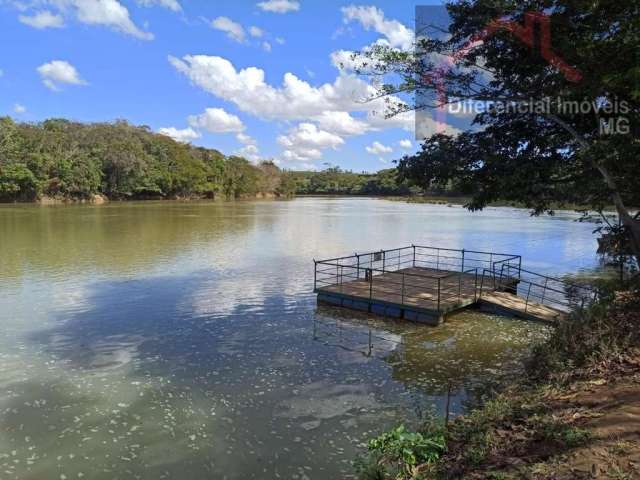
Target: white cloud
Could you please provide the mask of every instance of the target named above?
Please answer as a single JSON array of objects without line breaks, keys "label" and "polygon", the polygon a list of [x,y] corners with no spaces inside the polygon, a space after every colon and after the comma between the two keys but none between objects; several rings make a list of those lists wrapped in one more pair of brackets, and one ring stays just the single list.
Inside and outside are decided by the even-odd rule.
[{"label": "white cloud", "polygon": [[[342,71],[333,82],[314,86],[290,73],[286,73],[280,86],[272,86],[265,81],[265,71],[255,67],[237,70],[232,63],[222,57],[199,55],[188,55],[180,59],[170,56],[169,61],[176,69],[184,74],[197,86],[219,98],[233,103],[239,110],[265,120],[290,121],[299,121],[314,125],[320,130],[340,138],[390,128],[400,128],[411,132],[414,127],[413,111],[386,118],[384,114],[387,108],[387,100],[400,101],[396,98],[368,100],[377,92],[375,88],[354,75]],[[292,158],[320,158],[320,149],[313,147],[302,153],[289,150],[288,156]]]},{"label": "white cloud", "polygon": [[258,38],[262,37],[264,35],[264,31],[258,27],[254,26],[252,26],[249,28],[249,32],[251,36]]},{"label": "white cloud", "polygon": [[26,107],[18,103],[14,104],[14,112],[17,114],[21,114],[26,112]]},{"label": "white cloud", "polygon": [[261,159],[257,145],[256,140],[250,136],[241,132],[241,133],[236,134],[236,138],[239,142],[243,144],[243,147],[239,149],[234,152],[235,154],[243,157],[254,163],[258,163]]},{"label": "white cloud", "polygon": [[200,138],[200,134],[191,128],[179,129],[172,127],[165,128],[160,128],[158,132],[163,135],[169,136],[175,140],[181,142],[189,142],[198,138]]},{"label": "white cloud", "polygon": [[357,55],[355,52],[346,50],[339,50],[331,53],[330,55],[331,63],[337,68],[341,70],[355,70],[357,67],[362,65],[362,61],[358,62]]},{"label": "white cloud", "polygon": [[[408,131],[413,131],[415,126],[414,111],[409,111],[396,114],[389,118],[385,117],[385,112],[382,108],[369,112],[367,116],[367,122],[373,130],[377,130],[393,128],[399,128]],[[387,99],[391,100],[391,96]]]},{"label": "white cloud", "polygon": [[364,121],[352,117],[348,112],[342,111],[326,111],[314,118],[318,123],[321,128],[339,135],[346,136],[361,135],[372,129],[371,126]]},{"label": "white cloud", "polygon": [[265,41],[262,44],[262,48],[267,52],[271,52],[272,48],[271,44],[269,42]]},{"label": "white cloud", "polygon": [[228,17],[220,16],[215,19],[211,22],[211,26],[215,29],[225,32],[229,38],[237,42],[242,43],[245,41],[246,35],[244,28],[239,23],[235,22]]},{"label": "white cloud", "polygon": [[407,139],[403,139],[398,142],[400,147],[404,149],[411,149],[413,146],[413,144],[411,140]]},{"label": "white cloud", "polygon": [[370,45],[363,47],[357,52],[349,50],[339,50],[332,52],[330,56],[332,64],[341,71],[353,71],[357,70],[362,73],[372,66],[372,61],[366,54],[378,45],[407,51],[413,48],[415,38],[413,30],[404,26],[400,21],[386,19],[383,11],[373,6],[352,6],[342,8],[344,24],[354,21],[359,22],[367,31],[372,29],[383,36]]},{"label": "white cloud", "polygon": [[[35,0],[28,4],[13,1],[13,6],[22,12],[28,11],[31,7],[39,5],[46,5],[57,12],[46,10],[35,12],[32,16],[24,15],[19,16],[20,21],[35,28],[59,28],[64,26],[64,17],[75,17],[79,22],[90,25],[101,25],[134,37],[144,40],[152,40],[155,36],[149,32],[141,30],[130,18],[129,10],[118,0]],[[178,4],[176,0],[139,0],[139,3],[147,5],[155,3],[174,9]]]},{"label": "white cloud", "polygon": [[253,145],[247,145],[233,152],[237,155],[245,158],[253,163],[257,163],[261,160],[261,156],[259,154],[259,150],[257,146]]},{"label": "white cloud", "polygon": [[357,21],[367,30],[373,30],[383,35],[391,47],[409,51],[413,47],[414,39],[414,32],[398,21],[386,19],[383,11],[375,6],[359,6],[351,5],[342,8],[343,18],[344,23],[348,23],[352,21]]},{"label": "white cloud", "polygon": [[344,144],[344,140],[340,136],[318,129],[315,124],[307,123],[302,123],[290,130],[287,135],[282,135],[278,137],[277,141],[285,150],[282,156],[288,160],[304,161],[305,160],[316,160],[322,157],[321,150],[328,148],[336,149],[340,145]]},{"label": "white cloud", "polygon": [[64,27],[64,20],[62,15],[52,13],[51,11],[45,10],[41,10],[30,16],[20,15],[18,18],[20,22],[37,29],[56,28],[60,28]]},{"label": "white cloud", "polygon": [[254,154],[258,153],[259,151],[259,149],[254,145],[248,145],[242,149],[242,151],[247,152]]},{"label": "white cloud", "polygon": [[57,91],[60,89],[60,84],[81,85],[86,85],[86,83],[79,75],[75,67],[66,61],[58,60],[54,60],[38,67],[37,71],[40,75],[45,86],[52,90]]},{"label": "white cloud", "polygon": [[180,59],[170,56],[169,61],[176,69],[184,74],[196,85],[219,98],[232,102],[241,110],[266,120],[298,120],[315,121],[323,117],[326,112],[349,112],[354,111],[367,113],[367,123],[377,128],[402,124],[403,128],[411,128],[413,121],[407,122],[406,115],[400,119],[385,120],[383,115],[375,115],[385,111],[386,104],[384,99],[368,101],[377,91],[355,75],[340,74],[333,83],[327,83],[315,87],[291,73],[285,73],[281,87],[275,87],[265,82],[265,72],[261,69],[254,67],[238,70],[226,59],[217,56],[195,55],[188,55]]},{"label": "white cloud", "polygon": [[241,132],[236,135],[236,139],[241,143],[245,145],[254,145],[256,144],[256,140],[250,136]]},{"label": "white cloud", "polygon": [[138,4],[147,7],[151,6],[156,5],[169,9],[175,12],[179,12],[183,10],[180,4],[177,0],[138,0]]},{"label": "white cloud", "polygon": [[275,41],[280,45],[286,44],[285,43],[285,39],[281,37],[276,37]]},{"label": "white cloud", "polygon": [[356,52],[349,50],[339,50],[335,51],[330,54],[331,63],[338,69],[342,71],[355,71],[357,70],[362,73],[370,71],[375,68],[375,61],[368,57],[367,53],[371,51],[376,45],[384,45],[388,46],[388,42],[382,38],[372,44],[363,48]]},{"label": "white cloud", "polygon": [[374,141],[372,145],[366,147],[366,151],[371,154],[377,155],[381,155],[393,152],[392,148],[384,145],[377,141]]},{"label": "white cloud", "polygon": [[284,161],[289,162],[304,162],[309,161],[318,160],[322,158],[322,152],[317,149],[300,149],[296,150],[286,150],[282,153],[282,157]]},{"label": "white cloud", "polygon": [[300,8],[300,2],[293,0],[269,0],[260,2],[256,5],[264,11],[283,14],[293,11],[298,11]]},{"label": "white cloud", "polygon": [[203,114],[190,116],[188,120],[191,127],[204,129],[212,133],[236,133],[241,132],[246,128],[240,119],[240,118],[235,115],[227,113],[226,111],[220,108],[207,108]]},{"label": "white cloud", "polygon": [[248,145],[242,149],[243,151],[255,154],[259,152],[260,150],[254,145]]},{"label": "white cloud", "polygon": [[130,17],[128,9],[116,0],[56,0],[56,3],[64,7],[70,7],[74,9],[78,20],[83,23],[93,25],[103,25],[143,40],[152,40],[155,36],[151,33],[140,30],[133,22]]}]

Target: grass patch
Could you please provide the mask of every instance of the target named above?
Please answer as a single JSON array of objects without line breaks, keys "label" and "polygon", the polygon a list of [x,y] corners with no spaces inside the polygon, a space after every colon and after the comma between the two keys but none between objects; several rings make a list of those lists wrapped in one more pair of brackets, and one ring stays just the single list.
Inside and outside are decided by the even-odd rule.
[{"label": "grass patch", "polygon": [[618,441],[608,449],[611,454],[616,455],[623,455],[629,453],[633,449],[639,446],[629,441],[620,440]]}]

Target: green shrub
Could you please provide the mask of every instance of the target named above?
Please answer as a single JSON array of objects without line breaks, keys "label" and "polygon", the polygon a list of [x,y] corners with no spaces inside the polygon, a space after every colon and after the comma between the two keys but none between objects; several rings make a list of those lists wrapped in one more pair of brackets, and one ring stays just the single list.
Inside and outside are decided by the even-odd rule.
[{"label": "green shrub", "polygon": [[568,448],[572,448],[583,445],[590,439],[590,433],[586,430],[555,421],[547,420],[545,421],[541,421],[539,429],[540,434],[543,440],[549,442],[556,442]]},{"label": "green shrub", "polygon": [[358,464],[357,469],[359,476],[362,480],[368,480],[390,478],[416,478],[416,468],[420,465],[431,464],[437,461],[445,451],[446,447],[444,431],[441,429],[427,433],[409,432],[402,425],[369,441],[368,445],[369,455],[368,460]]},{"label": "green shrub", "polygon": [[34,175],[25,165],[19,164],[11,164],[9,165],[0,167],[0,199],[33,200],[37,195],[37,181]]},{"label": "green shrub", "polygon": [[534,348],[531,358],[526,365],[529,378],[535,381],[545,381],[552,377],[560,378],[578,375],[585,371],[604,371],[611,369],[624,360],[625,353],[635,348],[640,348],[640,331],[637,327],[640,322],[640,295],[636,286],[625,292],[618,292],[614,298],[602,301],[588,309],[577,312],[556,328],[548,341]]}]

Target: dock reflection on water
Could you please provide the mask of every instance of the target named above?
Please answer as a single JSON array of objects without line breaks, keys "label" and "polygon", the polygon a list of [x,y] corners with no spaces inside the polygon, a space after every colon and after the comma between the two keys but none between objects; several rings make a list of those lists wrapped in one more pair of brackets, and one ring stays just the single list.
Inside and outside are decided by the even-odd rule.
[{"label": "dock reflection on water", "polygon": [[482,401],[488,392],[502,384],[513,380],[522,372],[524,359],[533,345],[547,336],[551,327],[518,319],[487,314],[471,310],[461,312],[447,320],[444,324],[434,327],[347,310],[337,307],[319,306],[314,317],[313,339],[330,348],[360,356],[365,361],[387,364],[393,381],[403,384],[405,389],[413,395],[418,395],[431,405],[436,415],[446,415],[445,403],[451,403],[450,414],[457,415]]}]

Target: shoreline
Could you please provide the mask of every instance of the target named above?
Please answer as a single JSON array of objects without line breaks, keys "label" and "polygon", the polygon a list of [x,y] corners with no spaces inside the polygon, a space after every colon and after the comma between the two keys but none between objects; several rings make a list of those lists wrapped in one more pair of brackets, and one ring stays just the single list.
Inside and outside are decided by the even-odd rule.
[{"label": "shoreline", "polygon": [[[205,196],[163,197],[110,198],[103,194],[96,194],[88,198],[68,197],[42,197],[36,200],[24,201],[0,201],[0,205],[27,205],[31,204],[44,206],[55,205],[75,205],[79,204],[98,205],[109,203],[147,202],[192,202],[203,201],[226,202],[252,200],[285,200],[299,198],[352,198],[384,200],[395,202],[403,202],[411,204],[427,204],[431,205],[460,206],[464,207],[471,199],[470,197],[440,195],[384,195],[360,194],[328,193],[303,193],[291,195],[281,195],[271,192],[235,197],[217,196],[209,197]],[[528,207],[514,203],[506,202],[494,202],[484,208],[511,208],[525,210],[531,210]],[[589,212],[594,211],[585,206],[560,206],[553,209],[554,212],[567,212],[576,213],[584,211]],[[609,207],[602,212],[609,215],[617,215],[613,207]]]},{"label": "shoreline", "polygon": [[101,194],[96,194],[89,198],[59,197],[44,197],[31,201],[4,201],[0,202],[0,206],[7,205],[27,205],[50,206],[92,205],[97,206],[109,204],[141,203],[144,202],[186,202],[184,203],[205,201],[214,202],[227,202],[253,200],[284,200],[295,198],[291,196],[279,195],[272,193],[257,194],[259,195],[243,196],[232,198],[228,198],[223,196],[213,197],[175,197],[171,198],[159,197],[118,198],[110,198]]},{"label": "shoreline", "polygon": [[[396,428],[370,440],[367,454],[355,462],[358,480],[476,479],[493,480],[521,479],[570,480],[581,478],[615,478],[628,479],[640,477],[640,333],[631,331],[640,317],[638,284],[627,284],[628,290],[619,290],[614,283],[601,283],[601,289],[614,288],[615,292],[590,309],[575,312],[570,321],[557,328],[548,340],[535,346],[525,365],[525,376],[510,385],[504,385],[491,394],[484,404],[449,422],[431,418],[415,433]],[[397,455],[398,447],[412,455]]]},{"label": "shoreline", "polygon": [[[405,196],[389,195],[331,194],[318,193],[314,194],[305,193],[289,196],[270,193],[232,198],[221,196],[209,198],[205,197],[192,197],[174,198],[152,197],[110,199],[103,195],[97,195],[93,197],[102,197],[96,201],[92,198],[87,199],[71,198],[56,198],[48,197],[32,201],[8,201],[0,202],[0,209],[12,206],[25,206],[29,205],[41,207],[90,206],[99,207],[109,205],[144,203],[192,203],[203,202],[226,203],[266,200],[271,201],[285,201],[308,198],[333,199],[362,199],[377,200],[418,205],[429,205],[464,208],[466,197],[429,196],[425,197],[412,195]],[[552,214],[542,213],[537,216],[544,217],[555,217],[560,218],[561,215],[571,215],[573,221],[578,221],[583,210],[577,209],[558,208],[554,210]],[[508,209],[521,210],[531,214],[531,209],[518,205],[497,203],[486,206],[483,210],[496,209]],[[593,218],[598,214],[589,210],[590,217],[580,221],[588,223],[598,223],[599,218]],[[607,210],[602,213],[613,219],[617,218],[617,213],[613,210]]]}]

